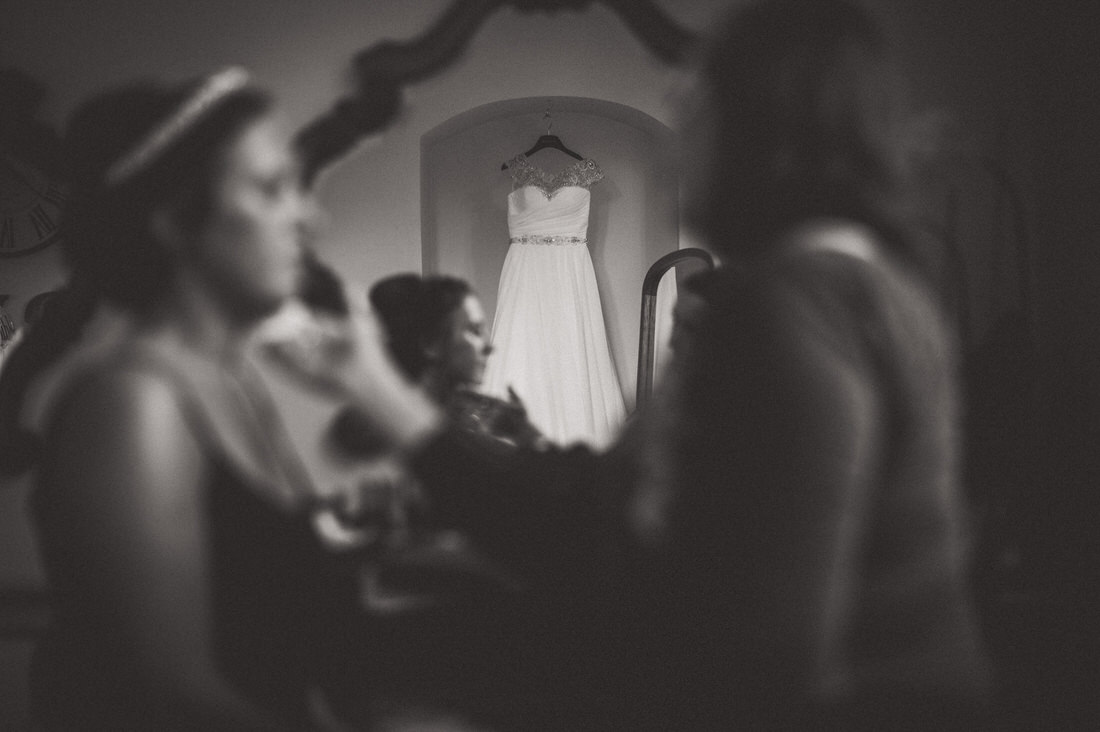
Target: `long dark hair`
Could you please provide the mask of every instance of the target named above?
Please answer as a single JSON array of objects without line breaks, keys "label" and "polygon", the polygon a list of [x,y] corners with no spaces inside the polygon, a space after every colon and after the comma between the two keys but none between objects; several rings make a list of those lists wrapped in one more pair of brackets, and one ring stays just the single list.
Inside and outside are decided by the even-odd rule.
[{"label": "long dark hair", "polygon": [[695,217],[714,247],[736,258],[755,255],[768,248],[785,228],[808,219],[823,217],[852,219],[875,227],[888,245],[904,250],[908,245],[905,229],[914,190],[905,131],[909,120],[907,91],[881,30],[867,10],[848,0],[763,0],[734,11],[708,48],[702,71],[703,89],[717,128],[707,198]]},{"label": "long dark hair", "polygon": [[7,360],[0,376],[0,474],[15,474],[30,468],[37,458],[38,440],[19,425],[24,394],[30,382],[74,344],[101,302],[138,314],[151,310],[172,287],[176,264],[151,233],[150,216],[157,207],[169,205],[185,231],[197,231],[204,223],[211,207],[213,186],[225,150],[248,124],[263,115],[272,106],[269,95],[249,85],[225,94],[181,131],[154,157],[123,180],[108,181],[108,170],[140,141],[177,112],[205,80],[197,80],[169,88],[144,81],[98,95],[80,106],[69,119],[64,144],[71,195],[62,224],[63,254],[70,271],[70,283],[55,295],[39,321],[28,327],[25,337]]}]

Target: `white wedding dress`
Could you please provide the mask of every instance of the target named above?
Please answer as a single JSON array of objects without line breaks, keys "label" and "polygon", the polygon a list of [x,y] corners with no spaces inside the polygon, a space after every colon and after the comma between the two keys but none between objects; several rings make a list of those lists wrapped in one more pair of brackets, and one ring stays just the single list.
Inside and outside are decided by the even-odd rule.
[{"label": "white wedding dress", "polygon": [[542,170],[521,154],[508,163],[514,186],[508,197],[509,248],[502,269],[491,339],[495,350],[489,359],[483,385],[484,392],[506,399],[510,386],[525,404],[530,421],[552,440],[560,444],[583,442],[601,449],[611,442],[625,418],[624,401],[608,344],[599,291],[587,242],[591,186],[604,176],[596,162],[585,158],[554,175]]}]

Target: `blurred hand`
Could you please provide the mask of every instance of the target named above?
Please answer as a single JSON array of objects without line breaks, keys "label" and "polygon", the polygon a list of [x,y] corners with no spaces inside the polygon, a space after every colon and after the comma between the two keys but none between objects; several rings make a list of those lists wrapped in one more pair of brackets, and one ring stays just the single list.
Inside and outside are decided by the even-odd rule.
[{"label": "blurred hand", "polygon": [[350,310],[346,318],[320,316],[311,318],[294,336],[265,345],[265,353],[306,388],[334,399],[347,402],[394,444],[408,448],[436,430],[442,419],[441,413],[424,393],[404,377],[388,353],[382,329],[364,297],[356,295],[345,286],[345,296]]},{"label": "blurred hand", "polygon": [[414,514],[423,512],[426,499],[416,482],[410,479],[406,470],[395,460],[388,456],[364,462],[358,471],[355,485],[339,485],[330,490],[324,505],[314,513],[314,526],[326,545],[335,550],[342,550],[372,547],[403,547],[410,539]]},{"label": "blurred hand", "polygon": [[345,398],[365,375],[356,371],[370,367],[370,363],[362,359],[363,354],[384,349],[380,328],[372,312],[364,308],[358,308],[345,317],[309,311],[277,338],[265,343],[262,347],[266,355],[307,389],[335,398]]},{"label": "blurred hand", "polygon": [[488,425],[490,433],[496,437],[506,439],[513,444],[523,446],[533,446],[539,443],[543,438],[542,433],[528,420],[526,408],[521,399],[511,386],[508,386],[508,402],[497,402],[491,416],[491,420]]},{"label": "blurred hand", "polygon": [[525,405],[510,385],[508,391],[508,402],[500,403],[494,412],[490,430],[496,434],[501,434],[510,436],[515,435],[522,431],[527,422],[527,415]]}]

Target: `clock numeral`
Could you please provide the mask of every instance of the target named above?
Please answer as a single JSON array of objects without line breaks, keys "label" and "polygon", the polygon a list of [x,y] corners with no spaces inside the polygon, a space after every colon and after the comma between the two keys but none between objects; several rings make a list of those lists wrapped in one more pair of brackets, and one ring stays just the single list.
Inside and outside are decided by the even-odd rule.
[{"label": "clock numeral", "polygon": [[10,217],[4,217],[0,226],[0,249],[10,249],[14,248],[14,220]]},{"label": "clock numeral", "polygon": [[51,234],[56,230],[57,226],[46,210],[41,205],[37,205],[30,211],[30,216],[38,237],[40,240],[45,238]]},{"label": "clock numeral", "polygon": [[42,194],[44,199],[56,205],[61,206],[66,202],[66,196],[65,192],[61,187],[54,183],[49,183]]}]

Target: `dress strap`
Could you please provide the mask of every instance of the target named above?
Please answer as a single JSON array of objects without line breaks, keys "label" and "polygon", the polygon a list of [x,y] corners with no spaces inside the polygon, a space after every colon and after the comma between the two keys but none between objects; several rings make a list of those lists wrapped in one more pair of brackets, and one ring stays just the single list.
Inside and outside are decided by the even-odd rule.
[{"label": "dress strap", "polygon": [[[260,377],[244,363],[240,375],[223,373],[221,367],[210,368],[217,376],[217,395],[210,394],[193,374],[201,372],[208,361],[188,354],[171,357],[155,348],[140,345],[128,350],[116,361],[125,368],[157,375],[170,384],[178,397],[179,403],[197,441],[220,462],[232,467],[253,489],[288,509],[299,506],[313,494],[312,483],[291,442],[271,397],[259,381]],[[243,438],[261,472],[247,466],[224,442],[226,428],[236,431]],[[231,423],[223,426],[213,414],[210,398],[216,398],[226,407]]]}]

